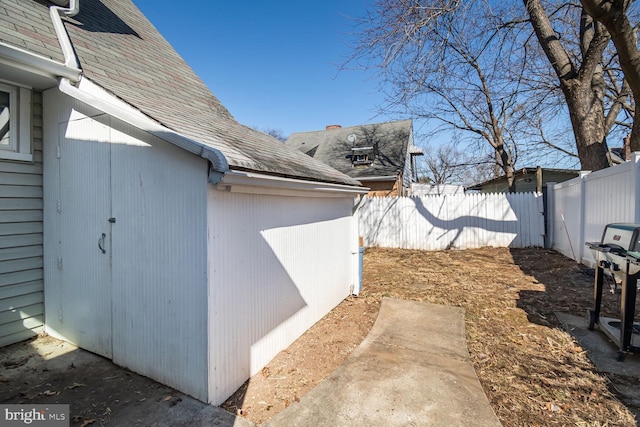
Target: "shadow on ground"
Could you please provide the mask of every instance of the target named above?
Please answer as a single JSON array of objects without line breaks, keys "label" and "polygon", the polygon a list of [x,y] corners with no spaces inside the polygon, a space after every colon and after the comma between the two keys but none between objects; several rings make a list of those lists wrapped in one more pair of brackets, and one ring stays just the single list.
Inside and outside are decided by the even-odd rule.
[{"label": "shadow on ground", "polygon": [[[530,322],[546,326],[563,329],[570,334],[579,345],[586,351],[589,358],[599,372],[607,376],[611,391],[616,394],[633,414],[640,420],[640,389],[637,385],[640,378],[640,354],[628,355],[623,362],[617,360],[618,348],[598,327],[592,331],[588,330],[587,310],[593,307],[593,296],[594,270],[576,263],[571,267],[571,274],[566,274],[566,266],[550,264],[544,271],[534,265],[542,260],[527,257],[528,252],[514,250],[512,254],[514,261],[524,273],[532,276],[540,283],[545,283],[544,292],[529,290],[520,291],[518,307],[525,311]],[[605,291],[603,295],[602,314],[608,317],[619,318],[619,295],[608,291],[608,281],[605,281]],[[640,312],[637,303],[636,314]],[[548,253],[556,253],[550,249]]]},{"label": "shadow on ground", "polygon": [[0,348],[0,361],[2,368],[0,375],[0,404],[70,404],[70,426],[96,425],[139,426],[251,426],[250,422],[236,417],[220,408],[205,404],[152,380],[117,366],[104,358],[80,349],[68,343],[46,336]]}]

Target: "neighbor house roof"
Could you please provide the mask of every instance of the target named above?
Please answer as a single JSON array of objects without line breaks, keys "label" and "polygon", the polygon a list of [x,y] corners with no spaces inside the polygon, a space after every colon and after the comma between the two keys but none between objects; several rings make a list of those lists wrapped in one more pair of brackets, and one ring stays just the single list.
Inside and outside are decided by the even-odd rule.
[{"label": "neighbor house roof", "polygon": [[[195,73],[130,0],[81,0],[79,14],[72,18],[65,18],[65,27],[78,57],[83,75],[109,92],[169,129],[219,150],[224,154],[231,169],[251,171],[303,179],[354,185],[359,183],[322,163],[289,148],[274,138],[238,123]],[[0,41],[63,63],[64,58],[49,15],[47,2],[39,0],[3,0],[0,4]],[[201,52],[222,66],[225,61],[213,52]]]},{"label": "neighbor house roof", "polygon": [[[299,133],[294,133],[287,139],[286,144],[354,178],[364,180],[385,177],[397,177],[404,169],[408,149],[413,150],[412,120],[403,120],[391,122],[347,127],[336,127],[328,126],[327,130]],[[352,155],[370,147],[373,155],[372,163],[364,165],[354,165]]]},{"label": "neighbor house roof", "polygon": [[[547,181],[545,176],[545,172],[549,175],[556,177],[559,175],[565,175],[567,180],[579,175],[579,171],[570,169],[541,168],[542,176],[544,181],[543,184]],[[506,176],[502,176],[466,187],[466,190],[482,190],[482,188],[505,182],[506,184]],[[535,177],[537,173],[538,169],[537,167],[524,168],[514,171],[514,175],[517,179],[527,175]]]}]

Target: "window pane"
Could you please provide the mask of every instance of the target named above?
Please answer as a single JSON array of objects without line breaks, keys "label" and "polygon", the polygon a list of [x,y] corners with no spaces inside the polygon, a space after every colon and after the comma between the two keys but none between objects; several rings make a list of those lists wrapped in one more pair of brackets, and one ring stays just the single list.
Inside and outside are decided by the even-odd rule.
[{"label": "window pane", "polygon": [[10,131],[10,93],[2,91],[0,91],[0,147],[11,147],[10,138]]}]

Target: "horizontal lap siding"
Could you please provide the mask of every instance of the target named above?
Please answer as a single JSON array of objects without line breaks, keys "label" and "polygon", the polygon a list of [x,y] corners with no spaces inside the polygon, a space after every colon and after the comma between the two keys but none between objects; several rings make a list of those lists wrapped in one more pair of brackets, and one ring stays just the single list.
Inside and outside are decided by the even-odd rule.
[{"label": "horizontal lap siding", "polygon": [[42,97],[40,92],[32,92],[32,140],[34,156],[34,162],[16,162],[0,160],[0,347],[31,337],[43,330],[43,276],[42,217],[43,213],[42,200]]}]

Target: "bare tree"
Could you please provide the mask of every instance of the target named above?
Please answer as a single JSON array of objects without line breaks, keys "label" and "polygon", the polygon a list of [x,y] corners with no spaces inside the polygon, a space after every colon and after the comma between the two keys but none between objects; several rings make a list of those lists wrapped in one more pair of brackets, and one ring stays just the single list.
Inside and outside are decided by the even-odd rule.
[{"label": "bare tree", "polygon": [[260,129],[256,127],[254,127],[254,129],[271,136],[281,141],[281,142],[285,142],[287,140],[287,136],[285,136],[283,131],[281,129],[273,128],[264,128]]},{"label": "bare tree", "polygon": [[[550,16],[560,15],[559,10],[575,7],[566,2],[557,3],[555,8],[550,13],[545,9],[540,0],[523,0],[536,38],[557,78],[568,109],[576,144],[577,152],[583,169],[598,170],[610,166],[606,138],[622,106],[622,97],[618,96],[607,113],[605,109],[606,86],[603,65],[603,56],[611,38],[606,29],[583,10],[579,11],[580,15],[579,26],[579,46],[580,56],[576,54],[562,38],[561,33],[553,26]],[[566,22],[561,22],[562,29],[567,29]]]},{"label": "bare tree", "polygon": [[[631,90],[634,99],[640,99],[640,53],[637,46],[636,27],[632,25],[627,13],[632,2],[631,0],[580,0],[587,13],[605,26],[609,33],[617,50],[620,64],[626,80],[627,87],[621,87],[619,92],[624,93],[627,89]],[[636,114],[640,108],[640,104],[636,103],[633,109],[633,124],[630,139],[630,146],[633,151],[640,150],[640,115]],[[635,120],[637,116],[639,120]]]},{"label": "bare tree", "polygon": [[[507,178],[510,190],[514,190],[513,171],[520,154],[524,152],[529,159],[552,151],[565,158],[579,160],[582,169],[597,170],[609,166],[607,137],[613,129],[628,125],[635,111],[629,86],[622,78],[616,56],[610,54],[609,34],[604,27],[584,12],[579,4],[561,0],[533,0],[523,0],[524,9],[507,2],[492,2],[484,0],[378,0],[369,13],[360,21],[356,31],[358,40],[344,68],[355,65],[378,70],[389,103],[384,108],[439,122],[438,129],[455,130],[473,136],[477,157],[484,157],[487,146],[492,150],[496,165]],[[558,117],[567,117],[574,139],[567,138]],[[625,111],[626,119],[619,120],[620,111]]]},{"label": "bare tree", "polygon": [[[477,149],[480,156],[486,151],[483,147],[490,147],[496,164],[507,178],[511,191],[515,191],[514,168],[518,156],[517,131],[522,104],[517,85],[504,70],[514,58],[512,54],[513,45],[502,37],[506,34],[497,25],[498,18],[505,11],[495,9],[483,1],[437,0],[418,1],[402,0],[378,0],[373,8],[359,24],[358,41],[347,64],[377,69],[385,87],[390,109],[397,108],[415,117],[436,120],[444,129],[462,131],[478,142]],[[523,68],[519,66],[511,69],[514,74]]]},{"label": "bare tree", "polygon": [[426,169],[426,174],[431,184],[459,184],[468,185],[477,183],[495,177],[492,173],[492,167],[495,163],[491,157],[479,158],[459,150],[452,144],[440,146],[436,149],[432,147],[428,147],[425,151],[424,162]]}]

